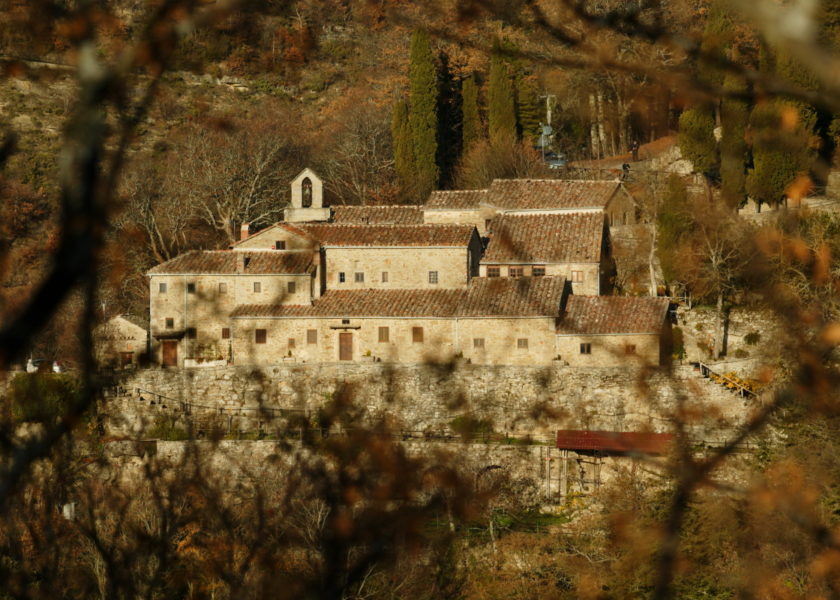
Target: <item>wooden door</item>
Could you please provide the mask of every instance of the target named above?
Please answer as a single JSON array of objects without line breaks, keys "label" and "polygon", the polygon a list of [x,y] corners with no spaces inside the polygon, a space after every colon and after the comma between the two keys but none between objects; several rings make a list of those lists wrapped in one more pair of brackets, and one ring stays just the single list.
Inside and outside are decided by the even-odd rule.
[{"label": "wooden door", "polygon": [[133,352],[120,352],[120,366],[125,367],[133,363]]},{"label": "wooden door", "polygon": [[339,360],[346,361],[351,361],[353,357],[353,334],[348,332],[339,333]]},{"label": "wooden door", "polygon": [[177,341],[163,341],[162,344],[163,366],[170,367],[176,367],[178,362],[177,357]]}]

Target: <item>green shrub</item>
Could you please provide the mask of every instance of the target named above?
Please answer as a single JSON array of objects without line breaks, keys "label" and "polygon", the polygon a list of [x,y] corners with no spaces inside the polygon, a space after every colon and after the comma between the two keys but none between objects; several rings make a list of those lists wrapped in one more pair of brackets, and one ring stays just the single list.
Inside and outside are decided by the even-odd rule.
[{"label": "green shrub", "polygon": [[172,415],[162,414],[155,418],[153,426],[147,432],[147,437],[167,441],[181,441],[189,439],[189,433],[178,422],[177,418]]},{"label": "green shrub", "polygon": [[493,432],[493,425],[492,420],[486,419],[477,419],[468,415],[461,415],[454,418],[450,423],[450,428],[455,432],[463,436],[472,436],[489,434]]},{"label": "green shrub", "polygon": [[73,376],[66,374],[44,373],[19,374],[12,379],[9,389],[9,400],[13,418],[23,422],[51,422],[65,415],[72,404],[78,397],[79,389],[78,382]]},{"label": "green shrub", "polygon": [[749,352],[741,348],[739,348],[734,352],[734,356],[737,358],[746,358],[749,356]]},{"label": "green shrub", "polygon": [[680,327],[673,327],[672,332],[672,355],[675,360],[681,360],[685,358],[686,354],[684,337],[684,333]]}]

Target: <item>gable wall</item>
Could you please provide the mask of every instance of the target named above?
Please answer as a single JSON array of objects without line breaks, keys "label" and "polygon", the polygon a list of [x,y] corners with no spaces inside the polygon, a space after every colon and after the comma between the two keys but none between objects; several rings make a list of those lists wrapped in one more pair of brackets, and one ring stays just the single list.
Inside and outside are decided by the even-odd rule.
[{"label": "gable wall", "polygon": [[286,241],[286,250],[307,250],[312,251],[316,245],[312,240],[289,231],[281,227],[271,227],[256,233],[252,235],[234,247],[234,251],[251,250],[257,249],[262,250],[273,250],[275,246],[276,241]]}]

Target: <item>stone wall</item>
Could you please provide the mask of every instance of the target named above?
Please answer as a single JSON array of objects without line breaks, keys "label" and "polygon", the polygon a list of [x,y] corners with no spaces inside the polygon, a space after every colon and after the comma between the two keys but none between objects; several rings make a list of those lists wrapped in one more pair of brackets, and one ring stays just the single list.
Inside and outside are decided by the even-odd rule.
[{"label": "stone wall", "polygon": [[114,431],[135,432],[163,414],[178,416],[187,402],[193,405],[193,415],[218,415],[239,429],[254,429],[255,421],[265,419],[259,408],[299,410],[311,416],[337,397],[352,401],[352,412],[360,423],[387,423],[393,428],[418,434],[449,431],[454,419],[467,417],[492,423],[493,431],[549,439],[557,429],[632,430],[670,431],[677,400],[682,398],[695,416],[694,431],[699,440],[719,439],[745,418],[753,403],[699,376],[691,367],[678,368],[672,377],[628,368],[511,367],[466,365],[331,364],[311,365],[286,365],[261,368],[232,367],[197,369],[148,369],[125,374],[120,382],[127,395],[107,402],[104,407]]}]

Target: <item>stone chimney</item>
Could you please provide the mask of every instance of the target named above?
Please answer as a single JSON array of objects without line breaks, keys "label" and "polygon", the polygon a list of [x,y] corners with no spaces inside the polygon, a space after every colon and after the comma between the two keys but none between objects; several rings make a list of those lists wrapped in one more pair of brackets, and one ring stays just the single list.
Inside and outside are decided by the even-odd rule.
[{"label": "stone chimney", "polygon": [[250,234],[250,224],[248,223],[242,223],[240,233],[240,240],[244,240],[248,238]]}]

